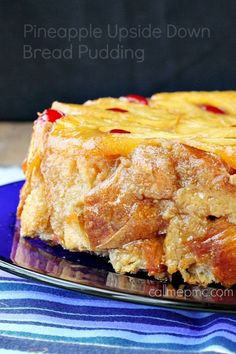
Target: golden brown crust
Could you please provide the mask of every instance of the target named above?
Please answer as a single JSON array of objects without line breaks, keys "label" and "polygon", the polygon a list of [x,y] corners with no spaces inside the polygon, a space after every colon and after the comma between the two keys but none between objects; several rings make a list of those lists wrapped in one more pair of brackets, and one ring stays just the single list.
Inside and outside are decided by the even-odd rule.
[{"label": "golden brown crust", "polygon": [[[188,242],[188,246],[195,256],[196,256],[197,262],[201,262],[205,264],[209,264],[212,268],[213,267],[216,278],[227,286],[232,286],[235,281],[236,257],[236,225],[230,222],[223,218],[221,218],[208,225],[206,232],[201,238]],[[209,259],[209,255],[211,256]]]},{"label": "golden brown crust", "polygon": [[176,187],[176,180],[174,171],[171,160],[167,158],[167,149],[157,147],[141,146],[135,149],[130,159],[121,160],[119,165],[110,178],[107,179],[89,192],[85,199],[84,212],[85,230],[88,235],[93,245],[99,248],[116,248],[126,243],[139,239],[152,238],[155,233],[166,233],[166,224],[160,215],[159,200],[172,198],[171,197]]}]

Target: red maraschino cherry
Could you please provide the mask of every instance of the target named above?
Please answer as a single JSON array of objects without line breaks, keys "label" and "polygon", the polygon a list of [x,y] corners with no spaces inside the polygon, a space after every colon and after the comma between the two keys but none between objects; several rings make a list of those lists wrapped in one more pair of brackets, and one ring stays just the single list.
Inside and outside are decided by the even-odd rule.
[{"label": "red maraschino cherry", "polygon": [[113,129],[109,131],[111,132],[109,133],[127,134],[130,134],[131,132],[126,130],[120,129]]},{"label": "red maraschino cherry", "polygon": [[206,104],[202,104],[204,105],[200,105],[200,108],[206,111],[216,114],[226,114],[225,111],[224,111],[221,109],[217,107],[210,105]]},{"label": "red maraschino cherry", "polygon": [[50,109],[51,108],[44,110],[44,111],[40,117],[43,121],[47,121],[52,123],[59,119],[63,116],[64,116],[64,113],[60,111],[54,109]]},{"label": "red maraschino cherry", "polygon": [[229,169],[229,174],[231,175],[235,175],[236,173],[236,169],[235,169],[231,167]]},{"label": "red maraschino cherry", "polygon": [[116,108],[108,108],[107,110],[116,112],[125,113],[129,111],[124,109],[118,108],[114,107]]},{"label": "red maraschino cherry", "polygon": [[125,98],[130,102],[133,103],[137,103],[145,105],[148,105],[148,101],[147,98],[144,97],[139,95],[134,94],[130,94],[124,97]]}]

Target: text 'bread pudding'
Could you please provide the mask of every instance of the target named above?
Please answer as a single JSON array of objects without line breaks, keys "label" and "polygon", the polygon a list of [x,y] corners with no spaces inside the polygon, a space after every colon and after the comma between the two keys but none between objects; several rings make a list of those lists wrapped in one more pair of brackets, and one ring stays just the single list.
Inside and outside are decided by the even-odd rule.
[{"label": "text 'bread pudding'", "polygon": [[23,165],[26,181],[21,192],[18,215],[21,221],[21,236],[36,237],[72,251],[85,251],[108,257],[115,271],[133,273],[142,270],[159,279],[167,279],[179,270],[186,283],[206,285],[213,282],[229,287],[236,283],[236,91],[219,92],[183,92],[154,94],[150,99],[135,95],[118,98],[102,98],[79,105],[54,102],[51,108],[44,111],[35,122],[27,160]]}]

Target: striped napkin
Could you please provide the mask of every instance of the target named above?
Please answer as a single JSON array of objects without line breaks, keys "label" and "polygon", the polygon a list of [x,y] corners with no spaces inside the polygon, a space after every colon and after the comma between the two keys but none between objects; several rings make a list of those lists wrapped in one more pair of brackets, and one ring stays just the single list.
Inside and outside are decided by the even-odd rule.
[{"label": "striped napkin", "polygon": [[[160,308],[116,301],[78,293],[48,286],[34,281],[28,280],[0,271],[0,353],[79,353],[118,353],[175,353],[179,351],[186,353],[206,352],[211,353],[236,353],[236,316],[194,311],[175,310],[166,308]],[[0,183],[6,182],[8,174],[11,181],[23,178],[18,168],[0,169]]]}]

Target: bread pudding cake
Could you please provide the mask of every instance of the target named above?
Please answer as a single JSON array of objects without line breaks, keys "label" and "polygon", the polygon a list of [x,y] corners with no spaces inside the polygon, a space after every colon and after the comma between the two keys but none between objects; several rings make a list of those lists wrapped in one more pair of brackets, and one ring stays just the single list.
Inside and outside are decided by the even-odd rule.
[{"label": "bread pudding cake", "polygon": [[116,272],[135,272],[142,270],[159,279],[168,279],[179,270],[186,283],[206,285],[213,282],[229,287],[236,283],[236,91],[219,92],[192,92],[158,93],[148,99],[135,95],[118,98],[102,98],[79,105],[54,102],[51,107],[40,114],[34,124],[32,139],[27,159],[23,164],[26,180],[21,192],[18,215],[21,221],[21,236],[36,237],[71,251],[93,252],[102,256],[107,256]]}]

